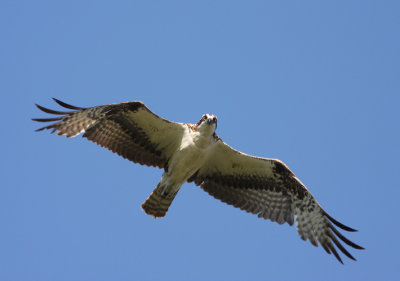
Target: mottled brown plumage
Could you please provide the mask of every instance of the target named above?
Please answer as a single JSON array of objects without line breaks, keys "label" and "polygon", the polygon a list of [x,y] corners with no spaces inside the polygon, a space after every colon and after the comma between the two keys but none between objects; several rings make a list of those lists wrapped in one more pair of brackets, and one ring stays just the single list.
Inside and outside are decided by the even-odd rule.
[{"label": "mottled brown plumage", "polygon": [[155,217],[164,217],[182,184],[187,181],[193,182],[214,197],[226,203],[263,218],[282,224],[286,222],[292,226],[296,220],[297,231],[303,240],[308,240],[315,246],[321,245],[328,254],[333,253],[338,260],[342,262],[336,247],[349,258],[356,260],[343,246],[339,240],[356,249],[364,249],[343,236],[334,226],[352,232],[357,231],[340,223],[327,214],[304,185],[290,170],[285,164],[278,160],[251,156],[235,150],[222,141],[216,133],[217,119],[213,114],[205,114],[199,122],[194,124],[177,123],[166,120],[154,114],[142,103],[137,101],[85,108],[73,106],[54,99],[60,106],[73,110],[69,112],[53,110],[37,105],[39,109],[47,113],[61,116],[53,118],[32,119],[39,122],[56,122],[37,130],[50,129],[60,135],[72,137],[84,132],[83,136],[92,141],[133,162],[164,169],[163,177],[152,193],[142,206],[146,213]]}]

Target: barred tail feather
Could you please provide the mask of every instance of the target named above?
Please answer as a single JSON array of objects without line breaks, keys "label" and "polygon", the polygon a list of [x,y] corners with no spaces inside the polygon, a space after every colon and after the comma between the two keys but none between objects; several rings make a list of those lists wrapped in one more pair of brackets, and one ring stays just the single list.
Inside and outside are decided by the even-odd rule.
[{"label": "barred tail feather", "polygon": [[160,217],[164,217],[166,214],[170,206],[176,195],[176,193],[162,196],[161,194],[161,190],[157,188],[159,188],[159,183],[156,188],[154,190],[142,205],[142,209],[146,212],[146,214],[153,216],[155,218]]}]

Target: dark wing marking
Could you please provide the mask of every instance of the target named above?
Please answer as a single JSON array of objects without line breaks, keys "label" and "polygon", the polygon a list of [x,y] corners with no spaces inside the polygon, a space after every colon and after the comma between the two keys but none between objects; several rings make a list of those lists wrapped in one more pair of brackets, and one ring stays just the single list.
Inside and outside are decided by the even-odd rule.
[{"label": "dark wing marking", "polygon": [[36,118],[31,120],[42,122],[56,122],[37,130],[51,129],[53,134],[56,130],[58,135],[66,135],[66,137],[75,137],[84,131],[84,137],[134,162],[151,166],[156,166],[161,168],[165,168],[170,157],[177,148],[185,128],[183,124],[168,121],[156,115],[152,112],[142,103],[137,101],[121,103],[85,108],[73,106],[58,100],[54,99],[59,105],[74,111],[67,112],[48,109],[39,105],[36,105],[39,109],[47,113],[62,116],[51,118]]},{"label": "dark wing marking", "polygon": [[333,253],[338,260],[343,263],[333,244],[343,252],[349,258],[356,260],[341,244],[337,238],[355,249],[363,249],[340,234],[333,224],[346,231],[357,231],[336,221],[325,212],[307,189],[286,166],[280,160],[254,157],[235,150],[220,140],[218,140],[210,158],[203,166],[189,181],[193,181],[212,196],[228,204],[257,215],[262,218],[277,222],[281,224],[286,222],[292,226],[296,218],[297,231],[303,240],[308,240],[315,246],[321,244],[328,254]]}]

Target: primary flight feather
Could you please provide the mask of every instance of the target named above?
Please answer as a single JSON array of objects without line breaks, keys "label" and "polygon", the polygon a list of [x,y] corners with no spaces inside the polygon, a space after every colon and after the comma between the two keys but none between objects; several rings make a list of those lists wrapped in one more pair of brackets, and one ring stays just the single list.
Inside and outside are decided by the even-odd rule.
[{"label": "primary flight feather", "polygon": [[308,190],[281,160],[251,156],[235,150],[222,141],[215,132],[217,125],[217,117],[212,114],[205,114],[196,124],[171,122],[158,116],[149,110],[142,102],[136,101],[84,108],[70,105],[54,98],[59,105],[72,111],[57,111],[36,105],[41,111],[60,116],[52,118],[36,118],[31,120],[42,122],[55,122],[36,131],[49,129],[67,137],[73,137],[83,133],[84,137],[135,163],[162,168],[164,172],[160,181],[152,193],[142,205],[143,210],[154,217],[164,217],[181,186],[186,182],[193,182],[214,197],[226,203],[264,218],[282,224],[286,222],[291,225],[296,221],[297,231],[303,240],[308,240],[315,246],[321,245],[328,254],[333,253],[338,260],[342,262],[336,247],[349,258],[356,260],[343,246],[342,242],[356,249],[364,248],[350,241],[337,230],[334,225],[346,231],[354,232],[355,230],[340,223],[327,214]]}]

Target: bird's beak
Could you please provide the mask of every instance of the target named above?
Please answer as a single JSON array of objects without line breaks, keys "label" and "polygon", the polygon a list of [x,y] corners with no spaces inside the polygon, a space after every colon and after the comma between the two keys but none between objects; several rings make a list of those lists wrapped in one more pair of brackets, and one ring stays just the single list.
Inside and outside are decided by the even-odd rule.
[{"label": "bird's beak", "polygon": [[207,122],[209,125],[214,123],[213,119],[208,119]]}]

